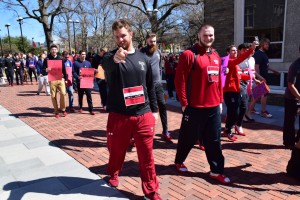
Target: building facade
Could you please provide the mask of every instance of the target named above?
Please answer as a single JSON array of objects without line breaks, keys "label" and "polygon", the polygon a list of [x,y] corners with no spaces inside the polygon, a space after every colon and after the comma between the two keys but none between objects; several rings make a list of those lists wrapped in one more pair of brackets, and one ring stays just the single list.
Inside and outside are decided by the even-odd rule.
[{"label": "building facade", "polygon": [[205,0],[204,17],[205,23],[212,24],[215,28],[215,33],[216,37],[215,46],[221,55],[225,55],[225,51],[226,47],[232,44],[238,45],[245,42],[252,42],[257,35],[260,39],[265,37],[270,39],[271,43],[269,51],[267,53],[269,57],[271,67],[281,72],[281,76],[277,76],[270,74],[271,80],[270,84],[273,91],[277,90],[282,91],[286,86],[286,77],[289,66],[295,59],[299,57],[300,34],[300,17],[299,13],[300,1],[296,0],[226,0],[228,1],[218,0],[213,1],[209,0]]}]

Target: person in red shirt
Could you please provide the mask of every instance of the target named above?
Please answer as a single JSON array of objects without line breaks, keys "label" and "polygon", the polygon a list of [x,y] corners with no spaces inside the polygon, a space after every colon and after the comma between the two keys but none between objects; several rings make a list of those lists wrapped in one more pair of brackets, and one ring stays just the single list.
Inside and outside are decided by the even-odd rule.
[{"label": "person in red shirt", "polygon": [[180,55],[176,71],[175,80],[175,87],[178,99],[182,107],[183,115],[179,135],[175,163],[177,171],[182,172],[187,172],[188,170],[184,163],[185,160],[193,146],[200,137],[203,141],[208,162],[211,170],[209,176],[213,179],[215,179],[224,184],[227,184],[231,182],[229,178],[224,175],[224,158],[222,151],[220,139],[221,131],[221,107],[223,100],[223,93],[221,76],[219,76],[221,68],[221,61],[217,52],[211,47],[215,39],[214,32],[214,28],[210,25],[202,25],[199,30],[198,35],[199,40],[190,50],[186,50]]},{"label": "person in red shirt", "polygon": [[[234,141],[238,138],[232,134],[231,130],[237,122],[239,114],[239,108],[241,104],[241,91],[240,84],[241,80],[245,81],[250,80],[250,75],[245,73],[238,65],[248,58],[254,51],[257,43],[253,42],[250,49],[243,54],[238,57],[237,54],[237,50],[236,46],[232,45],[227,48],[227,51],[229,55],[229,59],[227,69],[228,67],[228,72],[226,78],[225,84],[223,89],[224,93],[224,98],[227,109],[227,115],[225,124],[225,128],[224,135],[228,137],[229,140]],[[238,131],[238,127],[235,125],[235,131],[240,135],[246,135],[242,131]],[[244,70],[247,71],[249,70]]]}]

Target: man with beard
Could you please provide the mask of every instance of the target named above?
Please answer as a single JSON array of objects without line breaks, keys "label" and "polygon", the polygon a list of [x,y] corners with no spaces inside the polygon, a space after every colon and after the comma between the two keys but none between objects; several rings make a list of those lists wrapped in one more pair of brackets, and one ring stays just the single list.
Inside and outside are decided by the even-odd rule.
[{"label": "man with beard", "polygon": [[[280,73],[276,70],[272,69],[269,65],[269,61],[268,57],[266,53],[269,49],[270,44],[270,40],[266,38],[263,38],[260,42],[259,46],[259,50],[256,51],[253,57],[254,57],[255,61],[255,68],[256,74],[258,74],[264,78],[263,81],[264,81],[268,84],[268,72],[269,70],[273,72],[274,74],[279,75]],[[263,117],[267,118],[271,118],[272,114],[269,113],[266,108],[267,104],[267,96],[268,94],[264,95],[266,96],[261,97],[261,111],[260,115]],[[259,112],[255,111],[254,107],[255,107],[256,100],[252,97],[252,100],[249,106],[250,111],[256,114],[259,114]]]},{"label": "man with beard", "polygon": [[141,49],[140,51],[145,54],[148,58],[151,65],[155,92],[158,105],[159,109],[159,112],[163,129],[162,135],[165,140],[167,141],[171,141],[171,137],[169,132],[168,131],[168,125],[167,118],[166,103],[164,97],[164,91],[162,83],[162,69],[161,62],[162,60],[160,52],[157,47],[156,42],[156,34],[154,33],[148,33],[146,37],[146,40],[147,46]]},{"label": "man with beard", "polygon": [[133,34],[131,26],[126,20],[118,20],[113,23],[112,28],[115,41],[120,48],[105,54],[103,60],[103,69],[105,70],[108,87],[108,93],[107,110],[109,113],[107,125],[107,142],[109,154],[108,171],[110,177],[108,182],[112,187],[117,187],[119,183],[119,173],[122,167],[131,136],[134,138],[138,155],[140,175],[142,182],[142,188],[145,195],[145,199],[157,200],[161,199],[157,193],[159,185],[156,175],[154,163],[153,150],[153,142],[155,123],[158,116],[157,109],[158,111],[155,93],[153,89],[152,73],[151,66],[146,57],[139,51],[135,50],[132,41]]},{"label": "man with beard", "polygon": [[222,87],[221,76],[219,76],[221,68],[221,61],[217,52],[211,47],[215,39],[214,32],[214,28],[210,25],[204,25],[199,28],[198,37],[199,41],[189,50],[184,51],[180,56],[175,77],[175,88],[182,107],[183,114],[178,141],[175,163],[177,171],[183,173],[188,171],[187,167],[183,163],[197,140],[202,137],[208,162],[210,166],[210,177],[224,184],[230,183],[230,179],[223,175],[224,167],[224,156],[223,158],[220,139],[221,133],[221,118],[220,114],[222,111],[223,94]]},{"label": "man with beard", "polygon": [[19,85],[19,79],[20,81],[20,85],[23,85],[23,75],[22,77],[23,73],[24,64],[23,62],[20,58],[19,53],[15,53],[14,60],[15,70],[15,74],[17,85]]}]

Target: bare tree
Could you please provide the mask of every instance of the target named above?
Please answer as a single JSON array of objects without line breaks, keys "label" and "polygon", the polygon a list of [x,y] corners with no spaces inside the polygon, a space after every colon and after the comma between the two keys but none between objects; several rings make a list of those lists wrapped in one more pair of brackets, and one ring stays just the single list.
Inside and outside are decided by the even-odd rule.
[{"label": "bare tree", "polygon": [[[135,0],[137,1],[131,0],[130,2],[125,0],[117,0],[112,4],[121,4],[133,8],[138,11],[145,16],[146,16],[149,21],[151,25],[151,31],[155,33],[156,33],[162,29],[166,28],[166,26],[161,26],[166,20],[168,18],[172,15],[172,12],[179,11],[180,8],[185,5],[198,5],[198,4],[203,2],[203,0],[170,0],[162,1],[154,0],[150,1],[140,0]],[[148,7],[149,3],[147,2],[152,2],[152,8]]]},{"label": "bare tree", "polygon": [[[37,4],[36,3],[32,3],[32,0],[31,1],[17,0],[13,1],[9,0],[0,0],[0,3],[7,9],[13,10],[17,7],[20,7],[24,12],[24,13],[28,16],[23,18],[25,19],[29,18],[37,20],[38,22],[42,24],[45,35],[46,43],[47,43],[47,47],[50,48],[50,46],[53,41],[52,30],[53,30],[54,18],[62,12],[62,10],[63,0],[37,0]],[[35,7],[33,5],[38,5]]]}]

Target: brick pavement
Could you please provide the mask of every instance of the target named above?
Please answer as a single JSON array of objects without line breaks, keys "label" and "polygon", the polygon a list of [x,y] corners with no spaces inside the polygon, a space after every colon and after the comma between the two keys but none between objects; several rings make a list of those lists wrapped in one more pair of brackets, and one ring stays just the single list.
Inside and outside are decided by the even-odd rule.
[{"label": "brick pavement", "polygon": [[[228,186],[220,185],[208,177],[209,167],[206,160],[205,153],[196,147],[189,154],[186,164],[190,172],[184,175],[177,174],[173,164],[176,151],[176,146],[181,117],[178,107],[169,107],[168,112],[170,132],[174,138],[174,143],[166,143],[160,139],[161,126],[160,121],[157,125],[154,141],[154,153],[157,172],[160,184],[159,192],[163,199],[285,199],[300,199],[300,183],[285,175],[286,164],[290,156],[290,151],[283,148],[281,128],[261,123],[245,124],[246,137],[241,136],[237,142],[231,142],[222,138],[223,153],[225,157],[225,171],[234,183]],[[106,148],[106,136],[105,131],[107,116],[100,107],[99,95],[96,91],[92,94],[96,113],[95,117],[88,114],[85,98],[84,102],[85,110],[84,114],[72,113],[64,118],[54,119],[50,97],[42,93],[38,97],[36,93],[37,85],[27,85],[23,86],[5,87],[0,88],[0,104],[33,128],[49,140],[102,178],[107,179],[106,169],[108,158],[108,152]],[[132,152],[128,152],[120,177],[120,185],[118,189],[132,199],[139,199],[143,196],[140,183],[137,158],[135,148]],[[75,105],[77,105],[77,94],[75,94]]]}]

